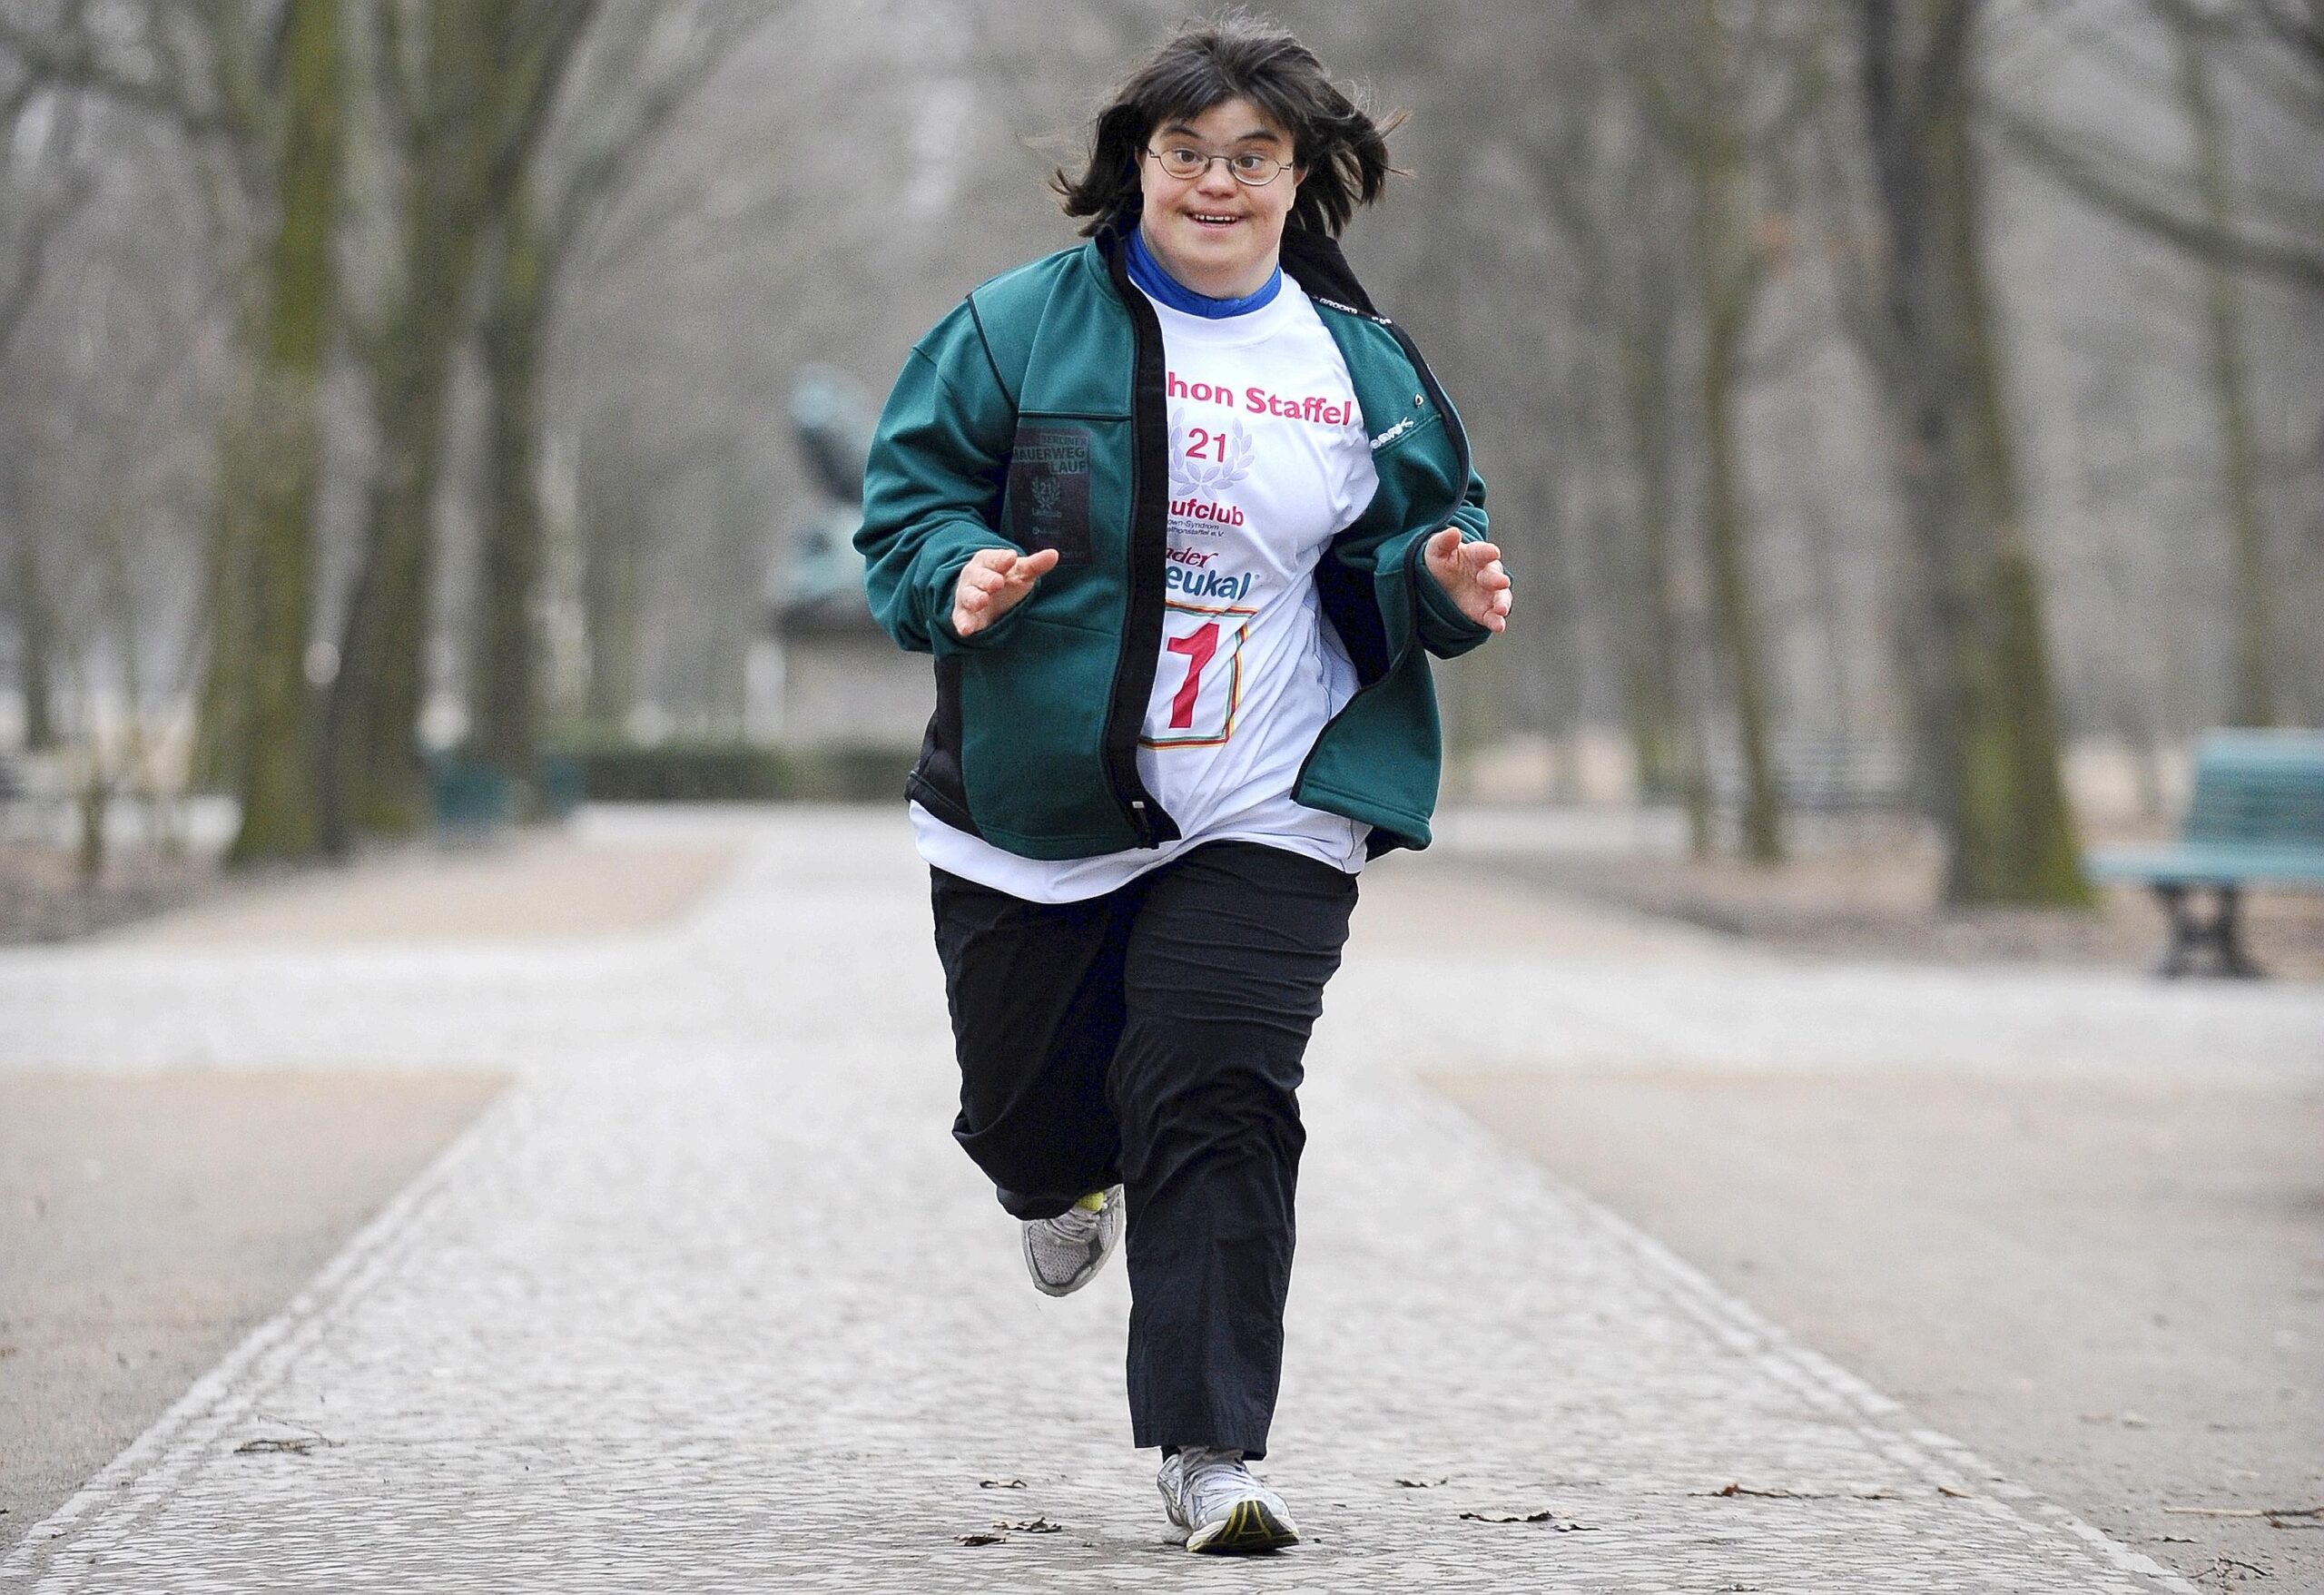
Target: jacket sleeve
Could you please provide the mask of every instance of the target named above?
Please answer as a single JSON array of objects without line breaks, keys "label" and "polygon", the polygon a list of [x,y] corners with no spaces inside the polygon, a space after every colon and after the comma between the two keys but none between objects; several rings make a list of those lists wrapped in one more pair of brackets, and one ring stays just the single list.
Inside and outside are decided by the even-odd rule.
[{"label": "jacket sleeve", "polygon": [[1016,610],[965,641],[952,632],[949,617],[960,571],[979,550],[1018,546],[996,529],[1015,428],[1015,407],[1003,389],[965,301],[914,347],[884,407],[866,460],[862,521],[853,544],[864,559],[866,592],[874,618],[901,648],[938,654],[986,646],[1006,635]]},{"label": "jacket sleeve", "polygon": [[[1476,648],[1493,635],[1489,628],[1467,617],[1427,569],[1424,556],[1425,544],[1442,527],[1430,527],[1412,537],[1405,556],[1410,563],[1410,586],[1416,598],[1418,633],[1423,646],[1439,658],[1452,659]],[[1488,526],[1483,479],[1472,468],[1462,503],[1448,523],[1459,528],[1463,543],[1487,540]]]}]

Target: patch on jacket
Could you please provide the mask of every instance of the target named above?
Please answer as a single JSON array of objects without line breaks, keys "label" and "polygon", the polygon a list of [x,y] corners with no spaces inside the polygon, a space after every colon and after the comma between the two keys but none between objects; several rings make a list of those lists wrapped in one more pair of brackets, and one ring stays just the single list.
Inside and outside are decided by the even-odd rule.
[{"label": "patch on jacket", "polygon": [[1091,436],[1084,428],[1019,428],[1008,473],[1008,535],[1029,551],[1056,548],[1061,565],[1089,564],[1092,559],[1089,517],[1089,491],[1092,447]]}]

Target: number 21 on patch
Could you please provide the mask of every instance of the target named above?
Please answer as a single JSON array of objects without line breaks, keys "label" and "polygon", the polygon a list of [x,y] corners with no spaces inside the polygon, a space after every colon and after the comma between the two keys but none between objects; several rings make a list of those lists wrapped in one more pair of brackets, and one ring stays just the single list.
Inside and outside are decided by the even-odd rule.
[{"label": "number 21 on patch", "polygon": [[1214,746],[1225,743],[1233,734],[1241,700],[1240,651],[1248,635],[1248,621],[1256,610],[1243,607],[1205,606],[1171,602],[1167,608],[1163,659],[1157,672],[1143,745],[1154,748]]}]

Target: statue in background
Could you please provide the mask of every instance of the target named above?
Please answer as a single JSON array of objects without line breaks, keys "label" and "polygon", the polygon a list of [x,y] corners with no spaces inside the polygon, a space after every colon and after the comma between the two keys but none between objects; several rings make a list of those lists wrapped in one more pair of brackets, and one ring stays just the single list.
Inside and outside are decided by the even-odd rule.
[{"label": "statue in background", "polygon": [[863,391],[842,372],[812,365],[802,370],[793,391],[792,416],[794,431],[811,476],[832,502],[802,517],[793,533],[792,560],[775,606],[776,629],[782,633],[836,627],[874,629],[862,586],[863,564],[852,543],[860,522],[862,475],[875,417]]}]

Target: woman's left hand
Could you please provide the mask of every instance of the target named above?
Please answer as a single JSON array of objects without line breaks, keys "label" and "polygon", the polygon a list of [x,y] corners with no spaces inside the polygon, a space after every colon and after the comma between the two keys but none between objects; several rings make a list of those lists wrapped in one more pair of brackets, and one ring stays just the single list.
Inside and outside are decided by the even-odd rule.
[{"label": "woman's left hand", "polygon": [[1470,620],[1497,634],[1505,630],[1513,596],[1512,583],[1502,564],[1499,548],[1491,542],[1463,542],[1459,528],[1449,527],[1430,537],[1424,547],[1425,566],[1445,594]]}]

